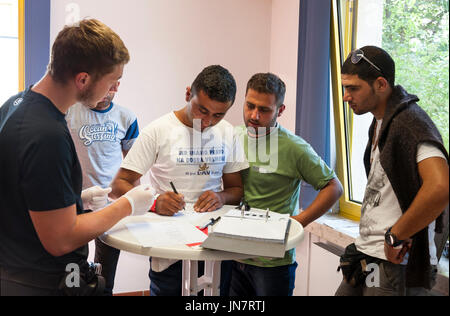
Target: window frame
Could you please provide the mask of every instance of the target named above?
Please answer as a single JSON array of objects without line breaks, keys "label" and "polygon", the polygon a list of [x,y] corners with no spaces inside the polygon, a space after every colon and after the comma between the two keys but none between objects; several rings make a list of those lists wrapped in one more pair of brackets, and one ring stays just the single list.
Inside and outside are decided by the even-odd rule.
[{"label": "window frame", "polygon": [[[341,80],[341,66],[343,62],[343,57],[348,55],[354,48],[356,29],[357,0],[342,0],[345,1],[346,18],[345,25],[341,25],[344,30],[344,34],[341,34],[340,6],[342,1],[338,0],[332,0],[332,6],[331,29],[331,48],[330,53],[333,106],[335,122],[336,148],[336,172],[344,187],[344,193],[340,199],[339,203],[340,209],[340,215],[348,219],[359,221],[361,216],[361,204],[351,200],[350,178],[351,174],[349,162],[349,158],[347,154],[349,147],[352,143],[353,113],[343,100],[343,88]],[[346,133],[348,128],[350,128],[350,133]]]}]

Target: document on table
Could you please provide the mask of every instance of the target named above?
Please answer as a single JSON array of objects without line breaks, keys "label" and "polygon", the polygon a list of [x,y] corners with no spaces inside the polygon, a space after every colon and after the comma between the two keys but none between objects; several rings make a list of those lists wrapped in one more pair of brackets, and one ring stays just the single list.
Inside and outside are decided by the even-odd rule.
[{"label": "document on table", "polygon": [[166,247],[182,245],[186,245],[198,243],[202,243],[208,236],[202,232],[193,225],[189,223],[174,221],[163,221],[161,222],[143,222],[126,224],[127,228],[140,243],[144,247]]},{"label": "document on table", "polygon": [[206,213],[199,213],[194,210],[194,204],[190,203],[187,203],[185,209],[186,210],[182,210],[173,216],[172,219],[182,219],[186,221],[193,222],[197,222],[199,218],[203,217]]}]

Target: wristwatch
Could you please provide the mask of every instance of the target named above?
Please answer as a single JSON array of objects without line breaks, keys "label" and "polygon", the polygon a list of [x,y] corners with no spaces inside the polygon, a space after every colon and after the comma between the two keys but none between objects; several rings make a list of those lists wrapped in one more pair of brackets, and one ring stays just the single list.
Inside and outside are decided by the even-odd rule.
[{"label": "wristwatch", "polygon": [[385,234],[385,240],[388,245],[395,248],[401,246],[404,242],[404,240],[399,240],[391,231],[392,227],[390,228],[389,228]]}]

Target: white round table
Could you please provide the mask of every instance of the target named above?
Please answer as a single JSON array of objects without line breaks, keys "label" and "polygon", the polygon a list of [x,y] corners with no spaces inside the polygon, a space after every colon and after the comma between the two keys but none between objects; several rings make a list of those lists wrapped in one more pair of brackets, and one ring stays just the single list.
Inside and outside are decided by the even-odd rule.
[{"label": "white round table", "polygon": [[[170,259],[183,260],[182,293],[184,296],[197,295],[200,290],[205,289],[205,295],[219,296],[220,272],[220,262],[226,260],[237,260],[255,257],[251,255],[224,251],[205,249],[199,246],[191,247],[183,244],[166,247],[144,247],[132,233],[127,225],[131,223],[153,222],[165,222],[178,219],[165,216],[161,216],[153,213],[146,214],[148,215],[133,217],[127,217],[122,220],[100,238],[105,243],[110,246],[118,249],[136,254],[152,257]],[[286,244],[286,251],[297,247],[303,238],[304,233],[302,225],[299,222],[292,220],[288,237]],[[225,214],[231,209],[235,208],[235,206],[225,206],[221,209],[211,213],[206,213],[201,216],[196,217],[191,223],[195,225],[203,225],[211,218],[217,218]],[[200,278],[197,277],[198,268],[197,261],[205,261],[205,275]]]}]

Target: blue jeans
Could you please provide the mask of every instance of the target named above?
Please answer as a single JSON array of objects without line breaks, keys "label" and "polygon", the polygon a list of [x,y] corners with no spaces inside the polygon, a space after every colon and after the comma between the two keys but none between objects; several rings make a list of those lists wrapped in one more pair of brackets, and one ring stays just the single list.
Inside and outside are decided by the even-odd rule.
[{"label": "blue jeans", "polygon": [[[155,272],[150,269],[149,274],[150,282],[150,296],[182,296],[182,261],[178,261],[162,272]],[[221,275],[220,290],[221,296],[228,296],[231,277],[231,271],[232,261],[223,261],[221,264]],[[203,275],[204,267],[204,262],[199,260],[198,265],[199,277]],[[151,264],[151,257],[150,262]]]},{"label": "blue jeans", "polygon": [[112,296],[113,294],[114,283],[118,261],[120,253],[120,250],[109,246],[105,244],[98,238],[95,241],[95,257],[94,262],[102,264],[102,275],[105,279],[105,288],[104,292],[105,296]]},{"label": "blue jeans", "polygon": [[230,296],[292,296],[295,286],[295,277],[298,264],[296,263],[291,265],[276,267],[258,267],[237,262],[233,262],[232,274],[230,292]]}]

